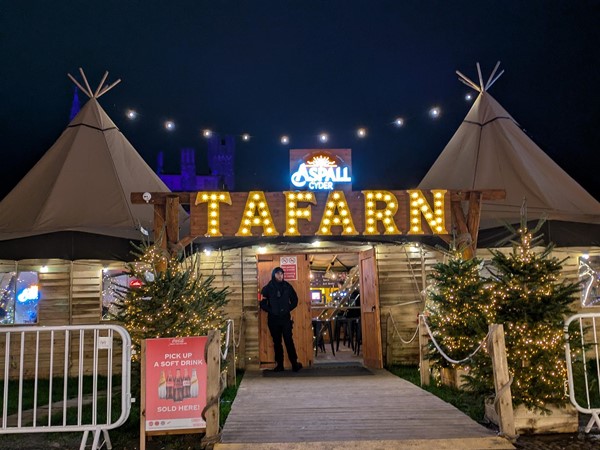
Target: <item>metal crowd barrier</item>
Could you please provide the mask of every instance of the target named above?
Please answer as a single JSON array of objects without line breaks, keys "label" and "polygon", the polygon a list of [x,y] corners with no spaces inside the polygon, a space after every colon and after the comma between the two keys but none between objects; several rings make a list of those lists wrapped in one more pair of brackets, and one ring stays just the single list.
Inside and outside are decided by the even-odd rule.
[{"label": "metal crowd barrier", "polygon": [[590,431],[595,423],[600,431],[600,339],[600,313],[582,313],[570,317],[565,323],[564,329],[566,344],[566,356],[568,376],[569,396],[571,402],[579,412],[592,416],[585,429],[586,434]]},{"label": "metal crowd barrier", "polygon": [[[107,431],[122,426],[129,416],[131,405],[131,337],[123,327],[114,325],[82,325],[77,326],[21,327],[0,327],[0,368],[2,393],[0,434],[47,432],[83,432],[80,450],[85,449],[90,431],[93,434],[92,450],[100,449],[105,443],[108,449],[113,448]],[[105,442],[99,442],[102,434]]]}]

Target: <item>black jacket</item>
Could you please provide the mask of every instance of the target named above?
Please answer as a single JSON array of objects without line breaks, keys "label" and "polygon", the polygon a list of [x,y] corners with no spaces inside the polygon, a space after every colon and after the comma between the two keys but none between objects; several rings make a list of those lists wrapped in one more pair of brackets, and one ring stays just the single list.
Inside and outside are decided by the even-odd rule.
[{"label": "black jacket", "polygon": [[270,282],[262,288],[261,293],[263,298],[260,303],[260,308],[272,315],[279,316],[284,316],[288,314],[297,307],[298,301],[298,297],[291,284],[286,281],[278,282],[273,277]]}]

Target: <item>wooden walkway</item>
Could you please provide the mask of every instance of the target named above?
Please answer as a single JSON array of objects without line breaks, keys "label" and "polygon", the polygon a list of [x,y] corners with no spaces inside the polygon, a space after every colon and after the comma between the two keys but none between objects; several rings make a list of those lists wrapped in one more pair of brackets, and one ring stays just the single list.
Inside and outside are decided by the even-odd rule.
[{"label": "wooden walkway", "polygon": [[514,449],[509,442],[475,422],[451,405],[410,383],[383,370],[370,370],[357,368],[333,369],[307,368],[297,374],[287,371],[281,374],[247,371],[241,383],[230,414],[223,429],[220,443],[214,447],[219,450],[264,449],[382,449],[450,449],[454,450],[481,449]]}]

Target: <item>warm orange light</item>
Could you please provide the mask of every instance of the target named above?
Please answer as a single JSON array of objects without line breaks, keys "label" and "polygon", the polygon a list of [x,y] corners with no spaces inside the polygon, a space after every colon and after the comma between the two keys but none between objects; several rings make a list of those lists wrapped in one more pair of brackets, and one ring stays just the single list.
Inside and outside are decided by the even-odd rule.
[{"label": "warm orange light", "polygon": [[230,205],[232,204],[230,194],[229,192],[198,192],[196,196],[195,205],[198,205],[202,203],[207,203],[208,215],[207,213],[208,220],[206,236],[217,237],[223,236],[220,230],[220,203],[224,203]]}]

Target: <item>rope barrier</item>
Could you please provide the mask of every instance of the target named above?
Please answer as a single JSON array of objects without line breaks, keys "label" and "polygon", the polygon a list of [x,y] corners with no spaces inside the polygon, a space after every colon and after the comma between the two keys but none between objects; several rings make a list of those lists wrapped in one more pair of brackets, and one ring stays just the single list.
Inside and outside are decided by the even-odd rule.
[{"label": "rope barrier", "polygon": [[233,327],[233,319],[227,319],[227,325],[225,343],[225,351],[220,353],[222,359],[224,362],[227,358],[229,347],[230,336],[230,332]]},{"label": "rope barrier", "polygon": [[431,330],[426,320],[426,316],[422,315],[418,315],[422,320],[431,339],[434,345],[440,354],[449,362],[453,364],[461,364],[469,360],[479,352],[483,345],[488,339],[490,335],[489,330],[484,338],[477,347],[470,355],[465,358],[461,360],[455,360],[449,357],[441,348],[435,339]]},{"label": "rope barrier", "polygon": [[405,341],[400,334],[397,328],[391,312],[387,312],[392,322],[394,332],[405,345],[407,345],[413,342],[418,334],[419,329],[419,325],[418,324],[414,334],[410,340],[409,341]]}]

